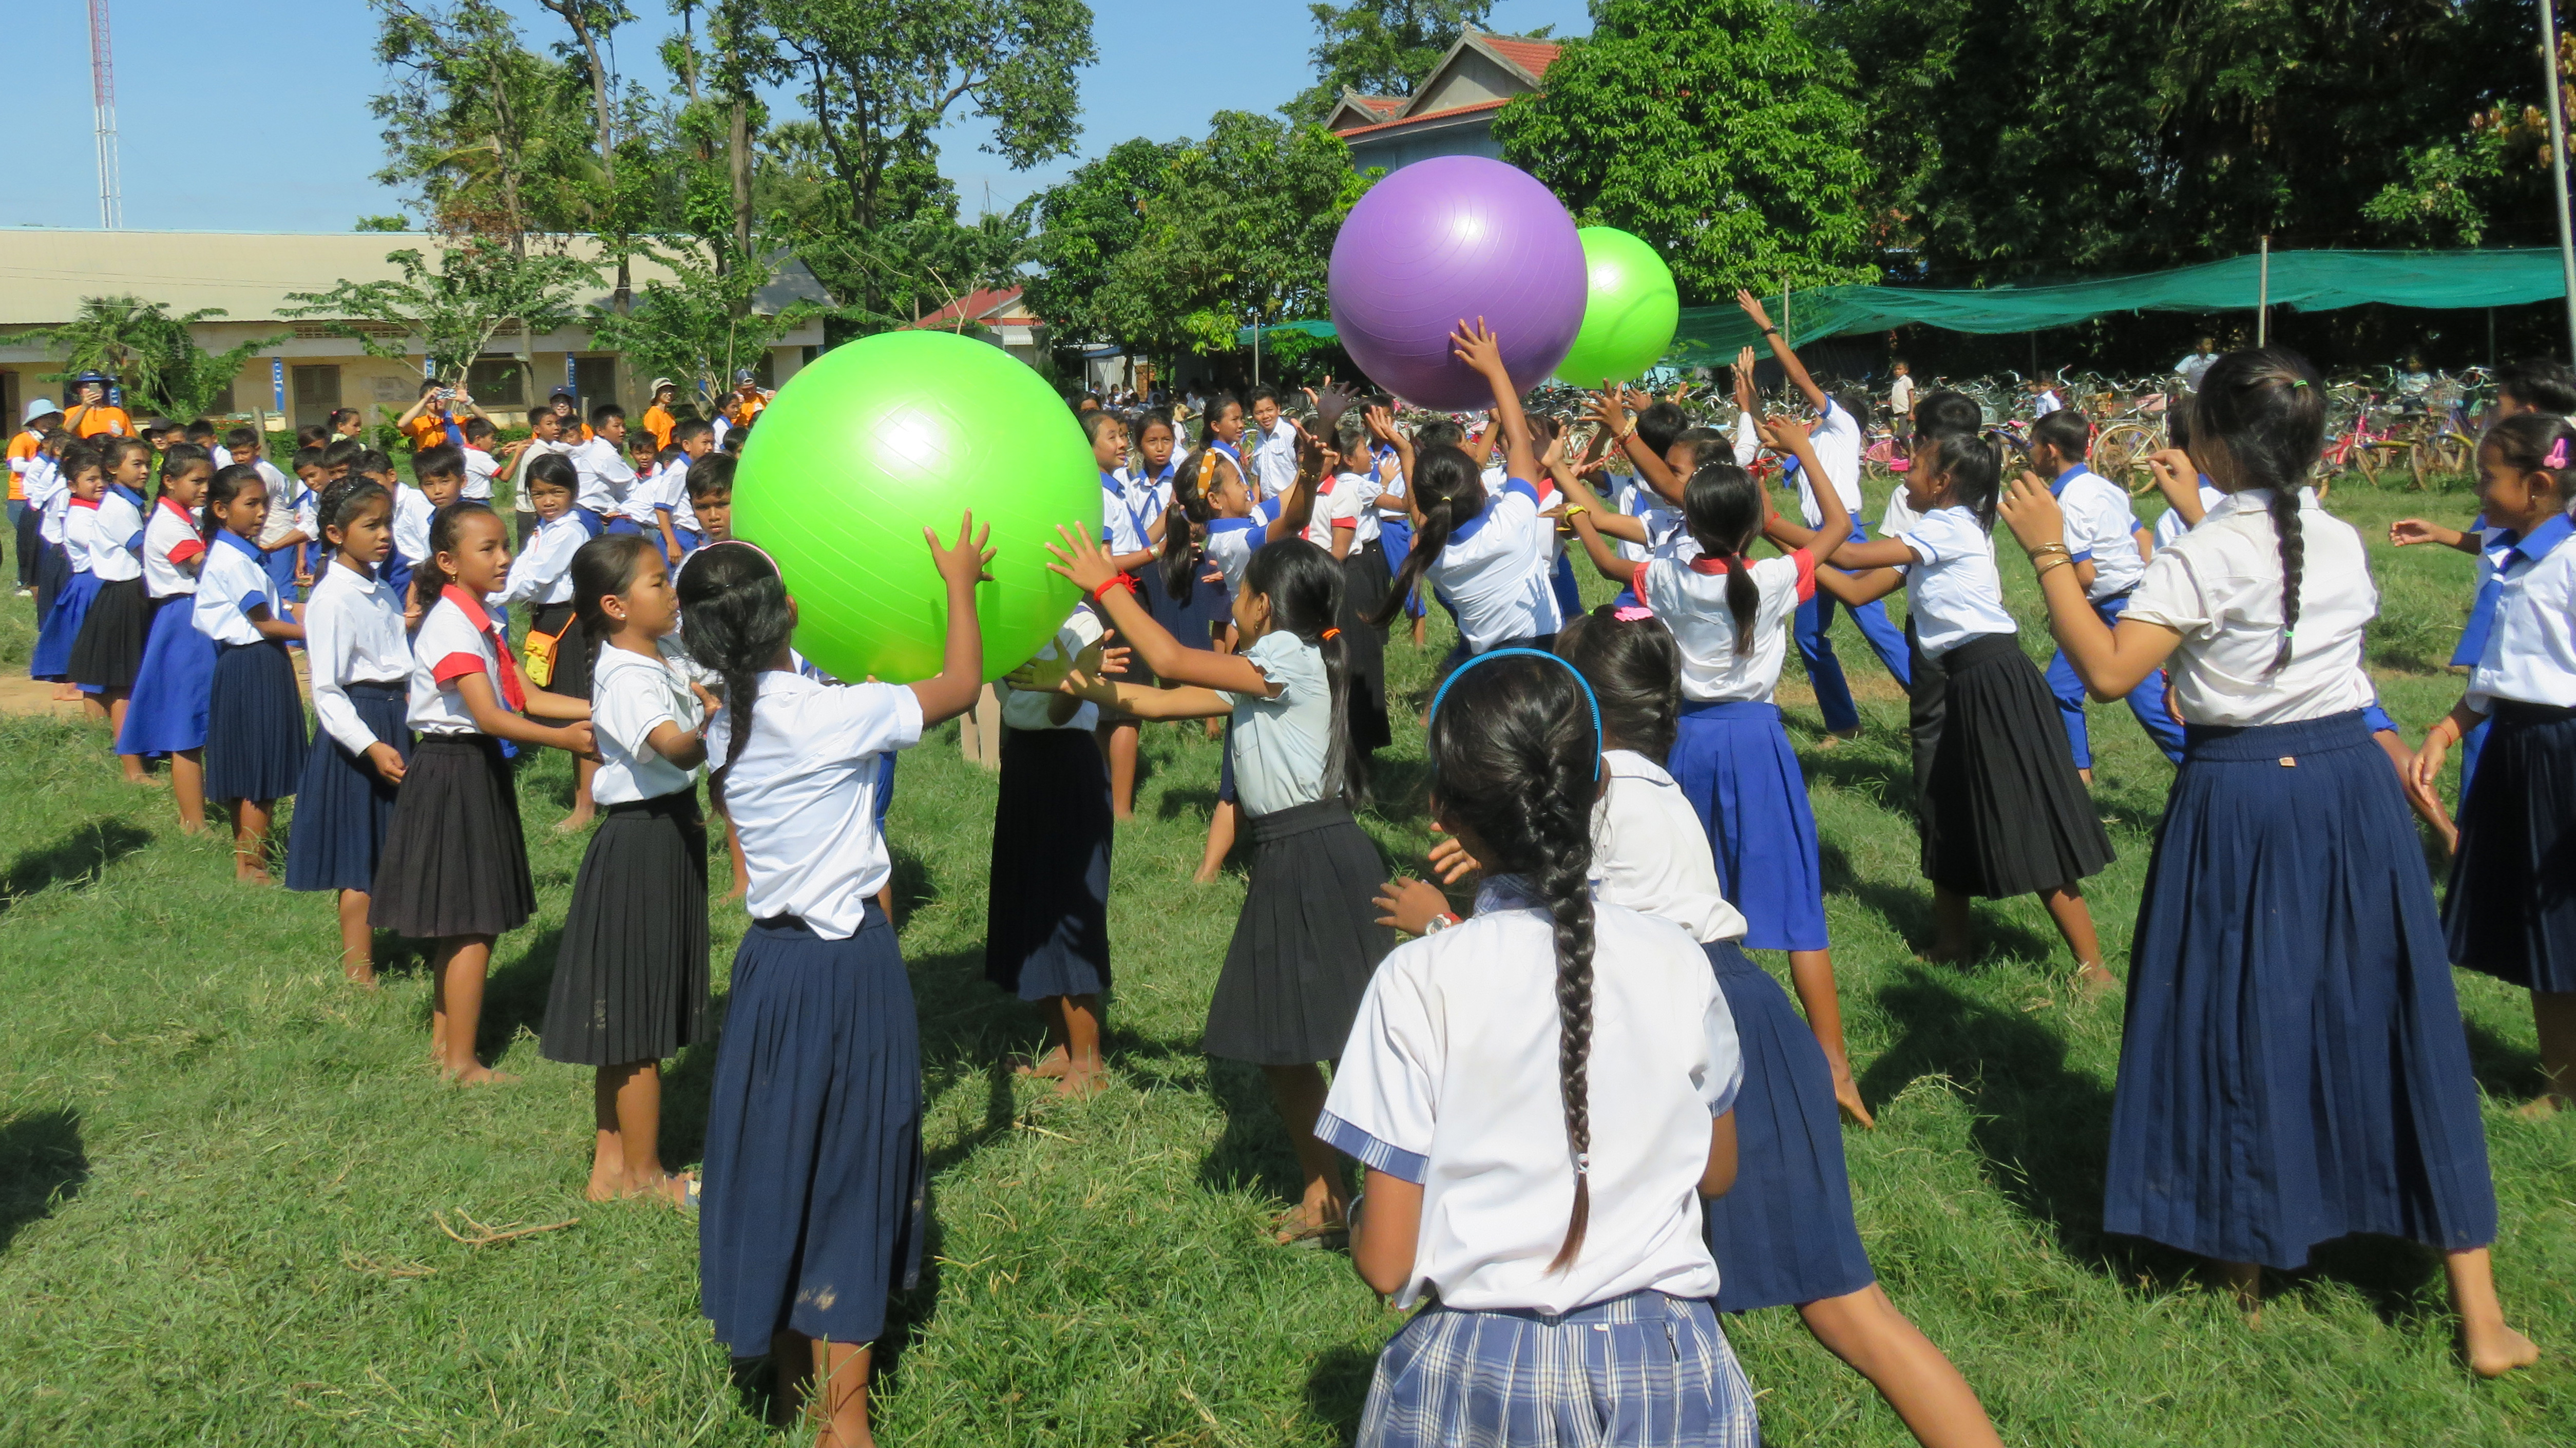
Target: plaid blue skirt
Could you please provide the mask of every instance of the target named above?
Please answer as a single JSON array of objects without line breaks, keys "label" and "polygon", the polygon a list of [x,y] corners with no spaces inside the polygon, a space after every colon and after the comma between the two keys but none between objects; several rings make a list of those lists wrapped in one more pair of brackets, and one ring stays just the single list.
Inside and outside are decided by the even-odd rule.
[{"label": "plaid blue skirt", "polygon": [[1433,1305],[1415,1316],[1381,1354],[1356,1442],[1364,1448],[1590,1448],[1594,1445],[1651,1448],[1757,1448],[1760,1439],[1753,1396],[1708,1300],[1673,1298],[1649,1289],[1556,1316],[1520,1310],[1464,1311]]}]

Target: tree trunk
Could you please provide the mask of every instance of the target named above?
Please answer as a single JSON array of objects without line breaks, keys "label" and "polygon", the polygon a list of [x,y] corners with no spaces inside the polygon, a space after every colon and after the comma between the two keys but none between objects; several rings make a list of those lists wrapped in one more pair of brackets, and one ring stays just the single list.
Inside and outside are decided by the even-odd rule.
[{"label": "tree trunk", "polygon": [[[733,248],[730,259],[720,257],[720,270],[735,265],[757,265],[759,260],[750,255],[752,222],[751,199],[752,164],[748,97],[738,95],[733,99],[728,130],[728,163],[731,186]],[[736,317],[749,315],[750,296],[738,296],[732,304]]]}]

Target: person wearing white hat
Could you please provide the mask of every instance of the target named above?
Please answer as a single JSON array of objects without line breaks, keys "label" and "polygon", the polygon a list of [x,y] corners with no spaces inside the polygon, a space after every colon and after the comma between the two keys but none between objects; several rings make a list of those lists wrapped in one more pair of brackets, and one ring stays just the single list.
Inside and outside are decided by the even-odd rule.
[{"label": "person wearing white hat", "polygon": [[641,427],[653,437],[656,454],[670,447],[676,420],[670,409],[676,395],[676,385],[671,378],[655,378],[650,389],[650,402],[641,419]]},{"label": "person wearing white hat", "polygon": [[17,573],[17,597],[34,597],[38,558],[42,550],[39,510],[28,506],[27,473],[34,468],[45,432],[61,425],[61,411],[51,399],[31,399],[24,411],[22,429],[11,439],[6,452],[9,468],[7,512],[12,531]]}]

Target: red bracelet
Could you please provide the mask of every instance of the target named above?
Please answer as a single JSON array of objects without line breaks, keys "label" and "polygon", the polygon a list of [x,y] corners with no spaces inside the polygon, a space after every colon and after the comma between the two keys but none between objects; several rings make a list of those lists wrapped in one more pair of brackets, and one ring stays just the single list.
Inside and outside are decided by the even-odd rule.
[{"label": "red bracelet", "polygon": [[1112,590],[1123,588],[1132,594],[1136,587],[1136,582],[1132,575],[1121,572],[1115,574],[1108,580],[1093,590],[1091,596],[1094,601],[1104,601],[1107,594]]}]

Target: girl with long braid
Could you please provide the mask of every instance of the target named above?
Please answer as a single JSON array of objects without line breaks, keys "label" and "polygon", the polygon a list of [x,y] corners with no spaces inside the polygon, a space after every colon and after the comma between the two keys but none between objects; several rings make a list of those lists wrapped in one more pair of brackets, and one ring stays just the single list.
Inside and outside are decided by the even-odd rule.
[{"label": "girl with long braid", "polygon": [[811,1403],[825,1448],[869,1443],[866,1392],[873,1340],[883,1331],[888,1297],[917,1278],[926,1225],[917,1014],[892,924],[876,898],[892,871],[873,808],[883,756],[918,743],[925,729],[969,711],[980,695],[982,644],[973,595],[990,555],[969,514],[951,545],[924,533],[943,585],[949,625],[938,675],[913,685],[825,684],[800,674],[792,646],[797,606],[773,559],[745,541],[715,542],[689,556],[677,584],[689,654],[723,681],[723,700],[703,739],[715,804],[730,817],[743,848],[752,920],[732,965],[730,1001],[707,1104],[700,1231],[703,1310],[735,1358],[774,1357],[782,1400]]},{"label": "girl with long braid", "polygon": [[1428,731],[1432,810],[1441,827],[1488,870],[1474,914],[1393,951],[1370,983],[1326,1102],[1318,1134],[1368,1168],[1350,1249],[1361,1278],[1402,1307],[1433,1297],[1382,1352],[1356,1441],[1367,1446],[1523,1441],[1527,1426],[1569,1416],[1630,1426],[1608,1440],[1752,1448],[1759,1438],[1752,1397],[1715,1316],[1721,1278],[1702,1231],[1702,1199],[1725,1194],[1736,1172],[1734,1101],[1743,1075],[1734,1023],[1709,962],[1691,933],[1668,920],[1594,899],[1594,829],[1607,743],[1590,685],[1563,659],[1518,649],[1492,651],[1461,666],[1435,695]]},{"label": "girl with long braid", "polygon": [[2127,1010],[2111,1127],[2104,1227],[2211,1258],[2250,1316],[2259,1310],[2260,1270],[2301,1268],[2316,1244],[2358,1231],[2407,1238],[2442,1251],[2469,1367],[2491,1377],[2535,1361],[2537,1348],[2503,1321],[2488,1254],[2498,1221],[2478,1102],[2441,924],[2401,786],[2363,720],[2373,687],[2361,667],[2364,629],[2378,607],[2361,537],[2302,487],[2324,438],[2323,382],[2302,357],[2272,347],[2228,353],[2205,374],[2195,402],[2190,459],[2226,498],[2152,559],[2116,628],[2100,620],[2066,562],[2059,505],[2036,476],[2018,479],[2001,511],[2035,564],[2058,641],[2095,699],[2118,700],[2169,660],[2187,747],[2157,835],[2133,940]]}]

